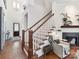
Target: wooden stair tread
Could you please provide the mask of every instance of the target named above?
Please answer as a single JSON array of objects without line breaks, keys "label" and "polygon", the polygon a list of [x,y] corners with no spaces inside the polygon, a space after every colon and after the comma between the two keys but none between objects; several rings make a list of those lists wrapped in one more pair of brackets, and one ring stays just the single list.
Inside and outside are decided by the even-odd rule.
[{"label": "wooden stair tread", "polygon": [[49,32],[47,33],[51,33],[53,32]]},{"label": "wooden stair tread", "polygon": [[52,26],[52,28],[57,28],[54,26]]},{"label": "wooden stair tread", "polygon": [[37,51],[41,49],[42,48],[38,48],[34,51]]},{"label": "wooden stair tread", "polygon": [[44,45],[46,43],[41,43],[38,45]]},{"label": "wooden stair tread", "polygon": [[55,29],[51,29],[49,30],[53,30]]},{"label": "wooden stair tread", "polygon": [[47,40],[48,39],[43,39],[43,41]]},{"label": "wooden stair tread", "polygon": [[47,37],[49,37],[49,35],[44,35]]}]

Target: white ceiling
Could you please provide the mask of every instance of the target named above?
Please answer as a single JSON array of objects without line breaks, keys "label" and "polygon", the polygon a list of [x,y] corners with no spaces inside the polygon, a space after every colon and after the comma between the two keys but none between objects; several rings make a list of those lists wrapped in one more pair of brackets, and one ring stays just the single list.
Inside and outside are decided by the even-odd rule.
[{"label": "white ceiling", "polygon": [[58,3],[64,3],[62,2],[68,3],[72,3],[70,2],[75,3],[79,3],[79,0],[53,0],[56,1]]}]

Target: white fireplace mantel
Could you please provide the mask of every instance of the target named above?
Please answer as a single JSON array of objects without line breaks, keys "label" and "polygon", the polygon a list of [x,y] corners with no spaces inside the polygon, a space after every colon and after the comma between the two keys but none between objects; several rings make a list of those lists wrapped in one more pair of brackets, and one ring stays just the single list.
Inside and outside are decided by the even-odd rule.
[{"label": "white fireplace mantel", "polygon": [[62,28],[62,32],[79,32],[79,28]]},{"label": "white fireplace mantel", "polygon": [[62,28],[62,32],[79,32],[79,28]]},{"label": "white fireplace mantel", "polygon": [[79,32],[79,28],[78,27],[72,28],[74,27],[69,28],[71,27],[68,28],[64,27],[65,28],[61,28],[61,32],[59,36],[60,36],[61,40],[63,35],[62,34],[62,33],[66,32],[65,33],[67,32],[71,33],[69,32],[74,33],[72,32],[77,33]]},{"label": "white fireplace mantel", "polygon": [[62,32],[79,32],[79,25],[72,25],[70,26],[61,26]]}]

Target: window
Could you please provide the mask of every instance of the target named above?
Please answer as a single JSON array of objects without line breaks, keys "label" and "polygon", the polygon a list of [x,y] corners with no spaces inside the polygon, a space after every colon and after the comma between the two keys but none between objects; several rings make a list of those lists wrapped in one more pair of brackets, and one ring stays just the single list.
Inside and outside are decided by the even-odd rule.
[{"label": "window", "polygon": [[17,10],[18,9],[20,8],[20,3],[18,1],[14,1],[13,4],[13,8]]}]

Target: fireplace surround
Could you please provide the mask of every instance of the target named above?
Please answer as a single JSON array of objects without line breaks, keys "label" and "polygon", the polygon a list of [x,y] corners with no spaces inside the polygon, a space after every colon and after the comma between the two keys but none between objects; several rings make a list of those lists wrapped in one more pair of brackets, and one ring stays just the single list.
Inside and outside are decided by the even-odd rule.
[{"label": "fireplace surround", "polygon": [[74,37],[75,41],[75,45],[78,46],[79,46],[79,31],[78,33],[76,32],[63,32],[62,34],[62,38],[67,40],[69,43]]}]

